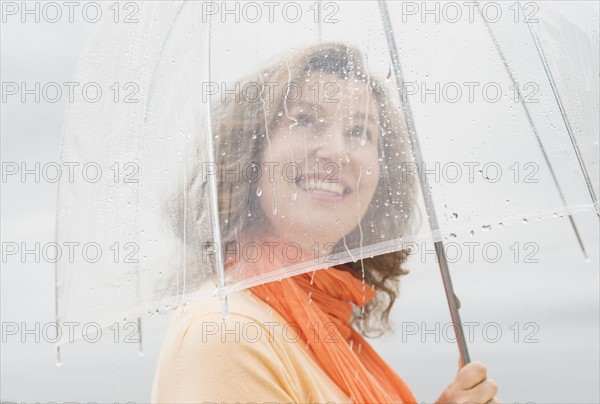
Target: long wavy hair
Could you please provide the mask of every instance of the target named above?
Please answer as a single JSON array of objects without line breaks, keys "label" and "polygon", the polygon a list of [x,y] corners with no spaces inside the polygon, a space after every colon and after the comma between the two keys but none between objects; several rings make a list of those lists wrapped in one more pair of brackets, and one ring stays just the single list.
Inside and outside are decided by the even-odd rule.
[{"label": "long wavy hair", "polygon": [[[343,43],[325,43],[296,52],[293,58],[279,60],[262,70],[240,82],[240,89],[248,90],[244,97],[231,98],[226,102],[216,103],[212,115],[212,130],[216,141],[219,215],[221,226],[222,245],[234,244],[241,233],[251,239],[270,221],[261,208],[257,195],[258,181],[244,181],[223,171],[235,167],[260,171],[260,159],[268,141],[268,134],[278,125],[285,124],[286,114],[281,114],[286,100],[284,91],[269,91],[268,83],[302,83],[310,72],[326,73],[341,79],[365,83],[379,106],[379,142],[380,179],[370,205],[359,225],[333,248],[334,253],[344,251],[344,242],[361,239],[361,229],[374,229],[374,222],[381,235],[401,236],[410,233],[418,221],[415,207],[416,179],[411,175],[403,175],[403,162],[413,162],[412,153],[399,105],[394,104],[384,84],[368,72],[365,56],[357,49]],[[399,292],[399,277],[408,273],[403,266],[409,254],[407,249],[376,256],[345,264],[354,275],[374,287],[380,293],[362,309],[354,312],[353,321],[364,335],[380,334],[390,329],[389,314]],[[191,200],[202,201],[206,198],[189,196],[199,192],[203,194],[207,193],[207,182],[202,180],[197,170],[190,178],[186,191]],[[197,205],[190,212],[190,223],[200,223],[199,217],[205,213],[206,207]],[[390,211],[390,206],[394,216],[382,220],[382,210]]]}]

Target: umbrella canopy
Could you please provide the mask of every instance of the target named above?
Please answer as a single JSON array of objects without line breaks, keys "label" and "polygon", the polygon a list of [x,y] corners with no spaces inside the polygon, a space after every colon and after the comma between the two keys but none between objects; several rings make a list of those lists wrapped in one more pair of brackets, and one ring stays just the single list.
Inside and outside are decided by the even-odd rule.
[{"label": "umbrella canopy", "polygon": [[[83,253],[57,265],[57,321],[109,323],[163,310],[196,298],[208,297],[340,263],[350,263],[409,248],[413,242],[441,241],[461,233],[475,234],[500,226],[597,207],[598,155],[589,149],[598,143],[598,97],[597,33],[581,10],[569,6],[564,13],[542,2],[533,23],[528,8],[502,5],[452,9],[438,4],[439,19],[403,2],[284,3],[277,7],[237,3],[228,10],[224,2],[144,3],[134,25],[108,23],[98,26],[82,56],[76,81],[97,84],[109,93],[96,102],[84,101],[72,104],[65,122],[62,161],[79,163],[91,173],[81,181],[67,178],[60,183],[56,241],[77,244]],[[269,268],[253,266],[270,237],[277,237],[286,256],[271,260]]]}]

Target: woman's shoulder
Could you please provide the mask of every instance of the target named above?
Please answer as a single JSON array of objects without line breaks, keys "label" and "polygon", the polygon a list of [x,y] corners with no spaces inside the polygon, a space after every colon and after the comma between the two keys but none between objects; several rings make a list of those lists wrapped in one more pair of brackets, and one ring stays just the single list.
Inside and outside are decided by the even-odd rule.
[{"label": "woman's shoulder", "polygon": [[[275,332],[277,328],[290,328],[279,314],[271,309],[268,304],[246,290],[228,293],[225,312],[222,300],[215,298],[208,298],[190,302],[177,308],[172,315],[167,331],[167,339],[176,340],[180,343],[170,345],[181,350],[181,344],[187,339],[201,344],[195,346],[200,349],[207,350],[209,345],[213,349],[217,343],[230,345],[236,344],[235,348],[229,347],[230,350],[241,350],[249,346],[256,349],[258,345],[271,345],[273,350],[279,345],[281,334]],[[298,337],[293,330],[287,330],[290,337],[294,338]]]},{"label": "woman's shoulder", "polygon": [[173,314],[163,345],[156,376],[153,396],[156,402],[178,400],[225,401],[253,401],[296,402],[302,398],[296,396],[297,388],[295,377],[290,373],[290,364],[286,346],[280,343],[280,336],[272,329],[281,319],[266,304],[247,292],[243,291],[228,294],[229,313],[223,318],[222,303],[218,299],[195,301],[177,309]]},{"label": "woman's shoulder", "polygon": [[303,402],[320,401],[346,402],[346,397],[312,359],[294,324],[288,322],[265,302],[246,290],[228,294],[228,314],[223,318],[222,303],[217,299],[195,301],[177,309],[173,314],[162,348],[154,383],[153,402],[215,401],[220,402]]},{"label": "woman's shoulder", "polygon": [[206,343],[208,338],[218,337],[222,343],[232,342],[244,344],[249,342],[256,344],[269,342],[276,345],[282,335],[279,329],[284,329],[291,339],[299,338],[295,332],[296,328],[286,322],[280,314],[272,309],[269,305],[247,290],[231,292],[227,295],[226,310],[224,310],[223,302],[216,298],[211,298],[190,302],[176,309],[172,316],[169,327],[168,332],[178,334],[182,337],[192,329],[201,332],[202,341]]},{"label": "woman's shoulder", "polygon": [[174,318],[194,320],[218,317],[226,321],[230,318],[241,320],[245,318],[249,320],[262,321],[266,321],[274,315],[268,304],[255,296],[249,290],[243,290],[229,293],[227,295],[226,303],[227,309],[225,314],[223,307],[223,302],[217,298],[207,298],[190,302],[182,306],[175,311]]}]

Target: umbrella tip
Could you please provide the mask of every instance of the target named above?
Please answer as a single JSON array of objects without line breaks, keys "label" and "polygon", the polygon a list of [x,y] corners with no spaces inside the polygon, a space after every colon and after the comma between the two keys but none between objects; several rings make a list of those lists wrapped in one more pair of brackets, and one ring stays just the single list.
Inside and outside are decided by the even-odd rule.
[{"label": "umbrella tip", "polygon": [[61,356],[60,345],[56,345],[55,354],[55,363],[57,367],[61,367],[62,365]]}]

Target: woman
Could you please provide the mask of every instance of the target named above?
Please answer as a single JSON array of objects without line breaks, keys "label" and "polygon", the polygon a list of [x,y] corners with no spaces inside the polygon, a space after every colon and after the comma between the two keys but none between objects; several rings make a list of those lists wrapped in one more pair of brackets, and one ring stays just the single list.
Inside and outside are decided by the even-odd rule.
[{"label": "woman", "polygon": [[[215,130],[222,167],[251,168],[253,181],[243,181],[234,173],[223,170],[219,183],[222,232],[228,258],[226,265],[228,282],[241,281],[251,275],[268,276],[269,272],[293,263],[341,256],[344,252],[387,238],[396,238],[414,226],[414,182],[402,179],[398,156],[410,161],[410,145],[403,135],[402,122],[382,84],[370,76],[361,52],[346,45],[331,43],[304,50],[293,59],[278,62],[245,83],[258,83],[255,92],[223,104],[215,114]],[[228,296],[229,314],[223,321],[219,302],[195,302],[179,309],[171,322],[160,358],[153,393],[153,402],[417,402],[407,385],[372,349],[355,327],[363,333],[388,329],[388,315],[397,295],[398,277],[407,273],[402,267],[408,252],[399,251],[255,286]],[[441,395],[437,402],[489,402],[498,390],[480,363],[465,365]],[[254,246],[252,255],[244,247]]]}]

